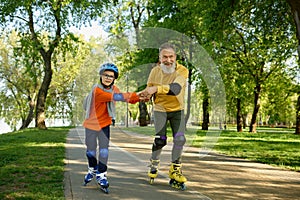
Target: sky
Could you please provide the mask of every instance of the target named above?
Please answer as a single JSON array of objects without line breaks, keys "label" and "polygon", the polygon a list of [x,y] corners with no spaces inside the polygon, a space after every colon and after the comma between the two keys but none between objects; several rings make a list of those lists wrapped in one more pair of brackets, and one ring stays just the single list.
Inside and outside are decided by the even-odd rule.
[{"label": "sky", "polygon": [[0,134],[10,132],[11,130],[9,126],[1,119],[0,120]]},{"label": "sky", "polygon": [[88,39],[92,36],[97,37],[103,36],[101,37],[107,37],[108,35],[108,33],[104,31],[102,27],[99,25],[98,25],[96,21],[95,22],[91,22],[91,26],[87,27],[83,26],[83,27],[79,29],[75,27],[71,27],[70,30],[71,32],[76,33],[82,34],[84,35],[86,39]]}]

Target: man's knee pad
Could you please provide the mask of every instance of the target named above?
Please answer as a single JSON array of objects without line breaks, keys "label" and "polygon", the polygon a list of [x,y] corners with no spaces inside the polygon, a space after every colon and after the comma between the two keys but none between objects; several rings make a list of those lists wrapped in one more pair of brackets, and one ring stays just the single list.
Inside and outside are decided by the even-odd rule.
[{"label": "man's knee pad", "polygon": [[180,133],[176,133],[174,136],[173,143],[174,141],[174,146],[179,149],[182,149],[184,144],[185,144],[186,140],[185,135],[184,137],[184,133],[178,132]]},{"label": "man's knee pad", "polygon": [[156,136],[154,142],[155,147],[156,145],[156,149],[160,149],[164,147],[167,143],[167,137],[165,136]]},{"label": "man's knee pad", "polygon": [[92,151],[88,150],[86,152],[86,156],[89,158],[95,158],[96,156],[96,151]]},{"label": "man's knee pad", "polygon": [[107,148],[103,148],[99,150],[100,157],[105,158],[109,157],[108,156],[108,149]]}]

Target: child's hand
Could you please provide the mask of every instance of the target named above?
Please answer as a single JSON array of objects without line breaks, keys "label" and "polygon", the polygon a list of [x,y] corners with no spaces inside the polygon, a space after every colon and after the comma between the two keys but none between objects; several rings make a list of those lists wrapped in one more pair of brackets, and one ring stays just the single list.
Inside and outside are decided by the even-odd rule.
[{"label": "child's hand", "polygon": [[137,93],[137,94],[139,97],[140,101],[141,101],[145,102],[146,100],[146,102],[149,101],[150,97],[151,99],[151,94],[150,94],[145,90],[147,89],[144,90]]}]

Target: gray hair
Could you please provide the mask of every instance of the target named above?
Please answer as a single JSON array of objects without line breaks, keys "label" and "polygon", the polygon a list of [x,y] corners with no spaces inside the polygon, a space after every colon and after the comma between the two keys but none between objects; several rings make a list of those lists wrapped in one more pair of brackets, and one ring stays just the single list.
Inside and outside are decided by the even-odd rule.
[{"label": "gray hair", "polygon": [[159,49],[159,53],[161,53],[162,50],[167,49],[172,49],[175,53],[176,55],[176,49],[174,45],[169,43],[165,43],[161,45]]}]

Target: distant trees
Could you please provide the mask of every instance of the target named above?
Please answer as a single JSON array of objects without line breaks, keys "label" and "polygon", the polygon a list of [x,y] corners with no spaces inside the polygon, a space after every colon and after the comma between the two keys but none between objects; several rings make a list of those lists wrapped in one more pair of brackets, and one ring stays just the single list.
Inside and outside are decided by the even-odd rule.
[{"label": "distant trees", "polygon": [[[5,29],[13,24],[14,25],[12,29],[16,29],[17,33],[20,37],[20,48],[31,49],[31,53],[42,61],[42,65],[38,66],[42,72],[38,75],[41,79],[36,97],[35,112],[35,123],[37,128],[46,129],[45,119],[46,117],[46,105],[47,97],[53,74],[53,58],[56,51],[65,52],[71,49],[70,39],[75,41],[77,40],[67,29],[72,25],[79,25],[83,23],[88,23],[89,20],[97,18],[102,13],[102,8],[106,1],[78,1],[69,2],[52,0],[46,1],[2,1],[0,4],[0,20],[2,25],[1,29]],[[34,64],[34,60],[31,60],[31,64]],[[26,66],[30,70],[30,64]]]},{"label": "distant trees", "polygon": [[[34,114],[39,88],[42,84],[43,64],[42,59],[34,52],[30,46],[21,46],[19,42],[21,39],[15,31],[0,38],[0,54],[2,59],[0,60],[1,66],[0,70],[1,86],[0,100],[2,103],[0,115],[5,119],[5,122],[15,129],[18,122],[21,122],[20,129],[23,129],[28,127],[34,118]],[[63,52],[57,51],[52,60],[53,64],[53,77],[48,92],[46,103],[46,118],[68,118],[72,117],[73,101],[74,80],[79,73],[79,68],[89,52],[88,46],[83,43],[73,41],[69,39],[68,44],[70,44],[69,51]],[[60,48],[61,43],[57,48]]]}]

